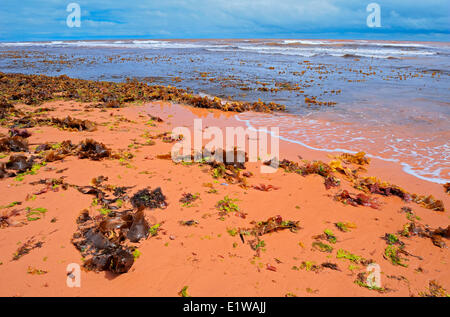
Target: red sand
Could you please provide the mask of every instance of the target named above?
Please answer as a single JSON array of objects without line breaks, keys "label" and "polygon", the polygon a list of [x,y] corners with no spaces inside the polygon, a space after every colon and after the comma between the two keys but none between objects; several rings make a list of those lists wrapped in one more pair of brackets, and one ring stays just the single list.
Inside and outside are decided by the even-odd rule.
[{"label": "red sand", "polygon": [[[322,176],[314,175],[305,177],[280,170],[274,174],[259,174],[259,163],[247,163],[247,169],[255,175],[249,179],[250,185],[271,184],[281,189],[267,192],[241,188],[236,185],[223,186],[215,182],[205,167],[176,165],[172,161],[156,159],[156,155],[168,153],[173,145],[156,140],[156,145],[127,149],[133,139],[143,143],[142,135],[146,130],[156,134],[180,126],[192,127],[194,117],[203,118],[203,126],[236,126],[241,124],[233,118],[233,114],[158,102],[144,105],[133,105],[120,109],[83,111],[84,106],[73,102],[55,101],[44,105],[57,108],[48,116],[61,117],[68,115],[101,123],[118,121],[113,116],[120,115],[135,122],[120,122],[116,125],[99,126],[96,132],[69,132],[50,127],[38,127],[29,129],[33,134],[29,139],[30,144],[62,141],[68,139],[75,143],[89,136],[113,149],[126,149],[135,154],[128,167],[116,160],[90,161],[69,157],[63,161],[49,163],[35,175],[27,175],[22,182],[12,179],[0,180],[0,207],[15,201],[22,201],[22,205],[11,208],[40,207],[49,209],[43,218],[20,227],[8,227],[0,230],[0,296],[175,296],[186,285],[190,296],[284,296],[289,293],[298,296],[416,296],[427,290],[429,281],[435,280],[446,289],[450,290],[450,275],[448,271],[449,249],[435,247],[429,239],[416,237],[402,238],[409,253],[422,258],[408,256],[407,267],[395,266],[383,257],[386,242],[381,238],[387,233],[397,233],[408,221],[404,213],[398,212],[402,206],[410,206],[421,222],[435,228],[449,226],[448,212],[431,211],[413,203],[407,204],[397,197],[377,197],[383,204],[380,210],[363,207],[352,207],[333,200],[333,195],[341,189],[357,192],[345,180],[340,188],[325,189]],[[167,209],[145,210],[149,223],[163,223],[159,235],[140,242],[139,247],[141,254],[127,274],[118,275],[81,271],[81,288],[66,287],[66,266],[71,263],[82,264],[81,256],[70,241],[77,227],[75,221],[81,210],[89,207],[93,213],[97,208],[91,207],[92,197],[71,189],[39,195],[35,200],[25,201],[26,194],[35,192],[41,187],[28,184],[39,179],[66,176],[65,182],[80,185],[88,185],[91,179],[100,175],[109,176],[109,185],[134,186],[132,193],[146,187],[161,187],[169,204]],[[266,246],[259,258],[255,258],[255,252],[237,236],[228,235],[227,228],[249,228],[251,221],[262,221],[279,214],[286,220],[300,221],[301,229],[296,234],[287,230],[262,236]],[[399,165],[373,160],[366,173],[401,186],[411,192],[434,195],[448,206],[450,201],[442,186],[422,181],[402,172]],[[354,284],[358,273],[366,271],[364,265],[356,265],[359,269],[349,270],[350,261],[336,258],[337,249],[344,249],[367,259],[373,259],[381,268],[381,286],[390,290],[384,294]],[[309,150],[283,141],[280,145],[281,157],[298,161],[298,154],[305,159],[330,161],[325,153]],[[224,221],[218,219],[216,203],[227,195],[238,199],[237,204],[247,215],[246,220],[230,214]],[[332,253],[323,253],[312,249],[313,236],[323,233],[324,229],[331,229],[338,238]],[[336,263],[341,271],[324,269],[319,272],[291,269],[305,261],[313,261],[318,265],[324,262]],[[33,250],[16,261],[11,259],[19,246],[32,237],[44,243],[42,247]],[[193,207],[183,207],[179,200],[183,193],[200,193],[200,198]],[[344,234],[333,225],[337,222],[353,222],[358,227]],[[146,126],[147,112],[166,120],[155,127]],[[178,221],[196,219],[200,224],[190,227],[180,225]],[[209,194],[203,183],[212,183],[219,193]],[[29,267],[48,271],[42,275],[26,273]],[[267,265],[276,266],[276,272],[266,269]],[[60,175],[55,171],[69,168]],[[14,220],[24,220],[23,213]],[[0,133],[6,134],[6,129],[0,129]]]}]

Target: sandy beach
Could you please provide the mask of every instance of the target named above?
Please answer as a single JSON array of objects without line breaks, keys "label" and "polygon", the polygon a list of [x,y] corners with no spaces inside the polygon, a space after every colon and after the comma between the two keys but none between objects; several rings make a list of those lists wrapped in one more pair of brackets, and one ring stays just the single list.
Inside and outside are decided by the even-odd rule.
[{"label": "sandy beach", "polygon": [[[237,175],[228,178],[216,173],[213,165],[198,163],[176,163],[166,157],[176,141],[167,134],[175,127],[193,128],[193,119],[202,118],[203,127],[216,126],[221,128],[245,125],[236,118],[237,112],[200,108],[167,101],[129,102],[118,108],[95,107],[96,103],[64,99],[48,100],[38,105],[14,104],[14,108],[40,119],[36,125],[15,131],[17,135],[24,135],[30,151],[2,151],[0,161],[7,167],[12,155],[36,156],[37,167],[20,171],[6,168],[4,178],[0,180],[1,227],[0,232],[0,296],[258,296],[407,296],[448,295],[450,277],[448,273],[450,221],[448,211],[450,197],[442,185],[425,181],[404,173],[398,163],[373,159],[367,164],[351,156],[346,159],[339,154],[316,151],[280,140],[280,160],[287,159],[274,174],[261,174],[261,162],[247,162]],[[110,272],[119,267],[113,260],[107,269],[91,268],[85,245],[106,252],[89,240],[83,226],[91,225],[98,229],[102,221],[123,221],[122,212],[135,223],[139,213],[143,213],[146,231],[138,242],[131,242],[128,228],[123,239],[116,236],[118,227],[100,232],[103,238],[112,241],[133,255],[131,267],[121,274]],[[136,204],[138,192],[147,189],[151,192],[160,187],[165,202],[156,201],[156,206]],[[315,172],[303,175],[288,167],[321,160],[329,171],[325,176]],[[109,154],[96,157],[90,153],[83,157],[82,147],[74,146],[90,138],[107,148]],[[68,118],[87,120],[96,128],[71,129],[55,123],[51,118]],[[81,265],[81,287],[67,287],[67,264]],[[381,287],[367,285],[367,266],[379,264]],[[124,191],[114,205],[116,209],[106,208],[99,192],[112,198],[117,187]],[[67,139],[74,145],[72,151],[48,161],[50,151],[58,153]],[[382,182],[357,188],[356,184],[368,176],[376,176]],[[0,137],[7,140],[12,133],[6,122],[0,129]],[[327,189],[324,184],[327,176],[340,181]],[[10,122],[24,116],[16,114],[6,118]],[[36,148],[44,144],[51,145],[40,152]],[[434,195],[433,201],[423,197]]]}]

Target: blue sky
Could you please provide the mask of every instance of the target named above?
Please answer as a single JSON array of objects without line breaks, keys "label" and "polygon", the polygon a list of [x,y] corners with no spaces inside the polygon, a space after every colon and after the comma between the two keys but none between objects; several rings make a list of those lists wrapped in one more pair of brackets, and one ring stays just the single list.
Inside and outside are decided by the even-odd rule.
[{"label": "blue sky", "polygon": [[[33,1],[29,0],[0,0],[0,41],[64,40],[79,39],[109,39],[140,38],[151,39],[174,38],[337,38],[450,41],[450,0],[385,0],[381,1],[347,0],[125,0],[79,0],[60,1],[56,0]],[[77,2],[81,8],[81,28],[69,28],[66,24],[67,13],[66,8],[70,2]],[[366,6],[372,2],[378,3],[381,8],[381,28],[369,28],[366,24],[367,13]]]}]

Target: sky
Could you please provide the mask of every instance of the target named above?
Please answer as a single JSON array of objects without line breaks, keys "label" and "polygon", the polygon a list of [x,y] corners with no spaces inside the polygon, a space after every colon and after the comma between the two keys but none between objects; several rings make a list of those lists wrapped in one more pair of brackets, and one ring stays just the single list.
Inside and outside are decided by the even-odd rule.
[{"label": "sky", "polygon": [[[100,39],[163,39],[208,38],[280,38],[364,39],[439,41],[450,42],[450,0],[381,0],[377,1],[355,0],[121,0],[43,0],[39,1],[27,0],[0,0],[0,41],[30,41]],[[379,4],[381,11],[381,27],[369,28],[366,22],[367,16],[371,13],[366,11],[366,6],[372,2]],[[81,27],[67,27],[66,19],[70,12],[65,11],[71,1],[79,4],[81,11]]]}]

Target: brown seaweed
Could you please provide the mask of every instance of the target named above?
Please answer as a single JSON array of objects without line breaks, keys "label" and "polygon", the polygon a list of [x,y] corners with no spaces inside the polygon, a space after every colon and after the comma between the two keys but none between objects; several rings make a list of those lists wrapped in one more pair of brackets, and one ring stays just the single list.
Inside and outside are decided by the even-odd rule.
[{"label": "brown seaweed", "polygon": [[361,193],[356,195],[355,194],[351,194],[346,190],[344,190],[334,196],[335,200],[342,202],[342,203],[350,205],[355,207],[359,205],[370,207],[375,209],[379,209],[380,207],[380,203],[376,200],[375,199]]},{"label": "brown seaweed", "polygon": [[165,208],[167,205],[166,201],[166,197],[164,196],[160,187],[159,187],[151,191],[148,189],[144,189],[139,191],[135,194],[133,196],[130,201],[134,208],[140,209],[147,208],[153,209],[158,208]]},{"label": "brown seaweed", "polygon": [[50,122],[50,123],[59,127],[66,130],[70,130],[83,131],[91,132],[97,130],[96,125],[94,122],[87,120],[82,120],[73,118],[69,116],[65,117],[67,118],[62,119],[56,118],[52,118]]},{"label": "brown seaweed", "polygon": [[25,172],[29,170],[33,167],[34,157],[27,158],[26,156],[22,155],[11,155],[8,162],[6,164],[6,168],[14,170],[20,173],[21,173]]},{"label": "brown seaweed", "polygon": [[32,135],[28,130],[24,129],[19,129],[11,128],[9,131],[10,137],[18,136],[23,138],[27,138],[31,136]]},{"label": "brown seaweed", "polygon": [[99,160],[103,158],[110,157],[111,155],[111,150],[108,148],[102,143],[100,143],[91,139],[87,139],[83,141],[78,145],[76,152],[79,158],[83,159],[84,158],[88,158],[92,160]]},{"label": "brown seaweed", "polygon": [[123,244],[127,238],[130,242],[137,242],[148,237],[150,227],[145,218],[142,211],[134,213],[125,211],[118,215],[103,215],[99,217],[92,218],[87,210],[83,210],[80,214],[76,221],[78,225],[78,231],[74,233],[72,240],[74,245],[86,259],[84,265],[87,269],[97,271],[110,271],[117,274],[127,273],[135,261],[133,254],[134,248]]},{"label": "brown seaweed", "polygon": [[28,152],[28,143],[25,139],[20,136],[11,136],[13,137],[8,137],[1,139],[0,140],[0,152],[11,152],[9,151],[16,152]]},{"label": "brown seaweed", "polygon": [[43,242],[41,241],[35,242],[34,238],[30,238],[27,242],[20,246],[14,254],[12,260],[15,261],[19,260],[21,257],[27,254],[32,250],[36,248],[41,248],[43,244]]}]

